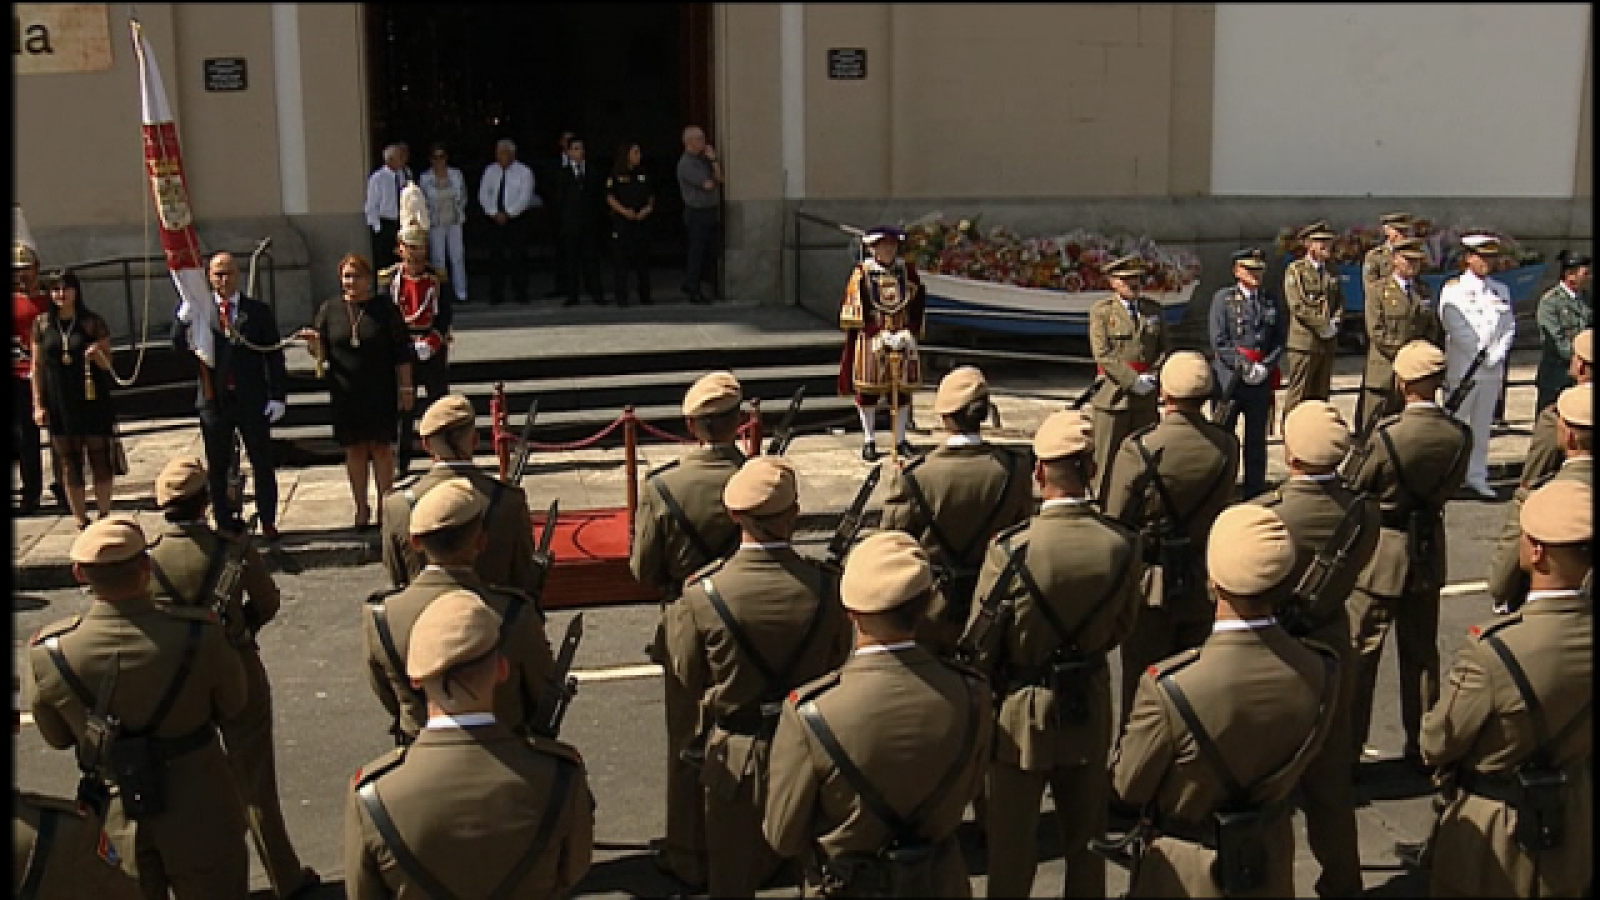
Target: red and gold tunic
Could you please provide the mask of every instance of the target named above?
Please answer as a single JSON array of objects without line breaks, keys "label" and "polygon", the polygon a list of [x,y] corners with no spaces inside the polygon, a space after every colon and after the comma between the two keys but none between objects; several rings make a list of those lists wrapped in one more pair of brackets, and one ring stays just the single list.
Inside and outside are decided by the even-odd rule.
[{"label": "red and gold tunic", "polygon": [[[445,344],[439,325],[443,325],[440,299],[445,280],[444,274],[428,265],[420,276],[412,276],[407,273],[404,264],[398,264],[384,271],[383,275],[388,285],[388,292],[398,308],[414,344],[428,346],[428,358],[438,357]],[[423,356],[418,345],[419,359]]]},{"label": "red and gold tunic", "polygon": [[840,326],[847,335],[841,358],[837,387],[841,395],[873,396],[888,392],[891,386],[890,345],[903,340],[898,392],[905,395],[913,392],[921,385],[921,367],[916,345],[924,331],[924,289],[913,265],[899,258],[887,268],[870,258],[854,267],[841,307]]}]

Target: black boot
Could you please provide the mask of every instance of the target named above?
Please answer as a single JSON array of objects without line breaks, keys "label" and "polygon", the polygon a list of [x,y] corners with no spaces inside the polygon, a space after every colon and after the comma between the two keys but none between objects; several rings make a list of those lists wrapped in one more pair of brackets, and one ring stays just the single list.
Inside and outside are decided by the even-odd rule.
[{"label": "black boot", "polygon": [[875,445],[874,441],[869,440],[863,443],[862,454],[863,460],[870,463],[878,460],[881,456]]}]

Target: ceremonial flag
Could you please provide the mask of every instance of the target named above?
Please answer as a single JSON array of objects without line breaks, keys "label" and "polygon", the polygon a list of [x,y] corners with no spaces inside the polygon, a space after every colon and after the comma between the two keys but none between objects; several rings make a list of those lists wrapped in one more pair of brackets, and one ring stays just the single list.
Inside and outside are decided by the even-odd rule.
[{"label": "ceremonial flag", "polygon": [[197,357],[208,367],[215,365],[216,357],[213,329],[218,327],[216,306],[211,302],[184,177],[178,137],[158,65],[137,19],[130,20],[140,79],[145,166],[158,216],[161,241],[168,268],[180,297],[178,318],[189,324],[189,345]]}]

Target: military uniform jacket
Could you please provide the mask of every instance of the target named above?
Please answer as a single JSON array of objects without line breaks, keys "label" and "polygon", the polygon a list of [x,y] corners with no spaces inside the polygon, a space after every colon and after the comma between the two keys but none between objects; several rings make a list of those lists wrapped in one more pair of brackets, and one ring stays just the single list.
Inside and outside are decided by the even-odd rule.
[{"label": "military uniform jacket", "polygon": [[[1371,494],[1380,501],[1382,527],[1375,552],[1357,580],[1356,587],[1378,597],[1397,598],[1407,594],[1437,592],[1447,577],[1447,543],[1442,508],[1463,484],[1470,453],[1470,435],[1466,427],[1433,403],[1410,403],[1401,414],[1383,420],[1372,434],[1362,466],[1351,479],[1351,488]],[[1413,510],[1425,510],[1434,520],[1433,556],[1412,561],[1408,550],[1410,525],[1408,517]],[[1384,440],[1386,435],[1398,457],[1391,457]],[[1411,489],[1402,488],[1397,472],[1403,474]]]},{"label": "military uniform jacket", "polygon": [[1515,607],[1526,597],[1529,584],[1528,574],[1521,570],[1519,562],[1519,546],[1521,535],[1520,514],[1530,492],[1553,480],[1574,479],[1593,486],[1593,456],[1569,458],[1555,473],[1545,475],[1528,486],[1518,486],[1506,508],[1506,513],[1487,575],[1487,592],[1501,605]]},{"label": "military uniform jacket", "polygon": [[1374,293],[1374,285],[1390,277],[1393,271],[1394,248],[1388,241],[1369,250],[1364,256],[1362,268],[1362,279],[1367,309],[1370,310]]},{"label": "military uniform jacket", "polygon": [[487,545],[474,562],[474,569],[485,583],[527,593],[534,589],[534,578],[532,526],[526,495],[521,487],[510,485],[476,468],[466,461],[435,462],[427,472],[401,480],[383,500],[382,552],[385,566],[395,587],[402,587],[416,577],[426,562],[410,546],[409,524],[411,510],[432,488],[454,477],[465,477],[490,504],[487,520]]},{"label": "military uniform jacket", "polygon": [[24,885],[32,882],[33,900],[79,900],[84,897],[99,900],[138,900],[141,896],[137,883],[119,868],[119,855],[94,816],[80,808],[76,801],[14,790],[14,838],[13,897],[22,898]]},{"label": "military uniform jacket", "polygon": [[1369,286],[1366,296],[1364,319],[1369,342],[1363,384],[1369,389],[1393,390],[1393,360],[1398,351],[1412,340],[1425,340],[1443,349],[1442,323],[1427,287],[1420,279],[1412,279],[1404,288],[1392,274]]},{"label": "military uniform jacket", "polygon": [[[1533,721],[1508,669],[1486,639],[1491,633],[1505,645],[1522,669],[1543,711],[1547,740],[1569,733],[1547,748],[1550,762],[1567,772],[1565,844],[1540,854],[1541,896],[1579,896],[1591,873],[1592,793],[1591,779],[1593,662],[1591,605],[1575,594],[1530,600],[1519,613],[1472,629],[1468,641],[1458,653],[1435,706],[1423,717],[1420,740],[1423,757],[1431,765],[1452,767],[1464,781],[1476,777],[1507,777],[1536,750]],[[1435,844],[1436,858],[1449,864],[1435,867],[1433,883],[1449,885],[1469,896],[1527,896],[1534,864],[1513,839],[1518,813],[1501,802],[1458,790],[1443,812]]]},{"label": "military uniform jacket", "polygon": [[[954,834],[987,769],[993,730],[993,711],[989,691],[977,674],[943,661],[914,644],[901,649],[855,654],[836,672],[800,689],[786,700],[773,744],[764,831],[769,844],[780,857],[793,858],[814,847],[825,857],[876,854],[891,836],[886,826],[866,809],[797,711],[801,704],[814,703],[850,760],[883,799],[899,816],[909,815],[952,770],[958,773],[941,799],[913,826],[936,847],[935,886],[941,896],[968,896],[971,888]],[[976,726],[976,734],[968,741],[968,729]]]},{"label": "military uniform jacket", "polygon": [[1136,315],[1130,314],[1122,299],[1113,293],[1095,302],[1089,313],[1090,346],[1099,371],[1106,379],[1091,401],[1095,409],[1113,411],[1140,409],[1153,410],[1159,401],[1158,390],[1137,396],[1131,389],[1139,374],[1147,370],[1153,372],[1171,350],[1161,304],[1141,294],[1135,301]]},{"label": "military uniform jacket", "polygon": [[1563,283],[1558,283],[1545,292],[1538,303],[1536,316],[1541,338],[1542,353],[1536,376],[1542,397],[1551,395],[1570,384],[1569,366],[1572,355],[1572,341],[1583,330],[1590,327],[1593,316],[1591,299],[1586,295],[1573,295]]},{"label": "military uniform jacket", "polygon": [[[1295,564],[1285,583],[1291,590],[1298,586],[1318,554],[1323,553],[1352,504],[1359,498],[1335,477],[1322,481],[1293,476],[1273,491],[1256,497],[1252,502],[1272,509],[1285,523],[1296,548]],[[1376,499],[1366,497],[1360,499],[1363,509],[1359,516],[1358,533],[1338,571],[1329,577],[1316,599],[1315,607],[1301,611],[1312,623],[1310,637],[1342,652],[1351,650],[1346,603],[1358,577],[1375,552],[1380,532],[1380,511]],[[1331,557],[1337,548],[1326,548]]]},{"label": "military uniform jacket", "polygon": [[1291,318],[1287,345],[1289,350],[1307,353],[1333,353],[1337,336],[1323,340],[1320,333],[1342,312],[1343,300],[1338,277],[1328,263],[1318,267],[1307,258],[1301,256],[1286,267],[1284,278],[1284,293]]},{"label": "military uniform jacket", "polygon": [[[902,470],[890,470],[881,519],[881,528],[901,530],[916,538],[927,552],[933,565],[977,571],[981,564],[987,542],[996,532],[1027,519],[1032,507],[1031,454],[1026,447],[1008,447],[984,442],[974,445],[940,446],[906,464]],[[906,480],[914,479],[929,508],[916,501]],[[935,522],[950,546],[943,546],[932,530]]]},{"label": "military uniform jacket", "polygon": [[1533,427],[1520,481],[1523,486],[1538,482],[1559,470],[1564,463],[1564,453],[1557,444],[1559,415],[1554,402],[1538,413]]},{"label": "military uniform jacket", "polygon": [[590,868],[593,839],[593,803],[583,762],[575,750],[560,742],[519,737],[502,725],[492,723],[467,728],[426,728],[408,749],[387,754],[358,772],[347,797],[344,832],[344,858],[347,896],[352,900],[428,900],[429,895],[409,879],[378,832],[356,791],[368,783],[374,788],[407,849],[434,879],[459,898],[488,897],[531,847],[552,802],[559,767],[567,768],[568,788],[548,840],[538,858],[508,897],[520,900],[543,900],[565,897]]},{"label": "military uniform jacket", "polygon": [[[370,685],[405,735],[415,737],[427,720],[427,703],[420,689],[413,689],[403,664],[408,658],[409,641],[415,621],[433,600],[458,588],[476,592],[502,619],[499,649],[511,666],[511,676],[496,687],[494,701],[495,717],[506,727],[514,730],[532,726],[555,664],[542,615],[525,594],[484,584],[471,570],[430,567],[423,570],[411,585],[400,591],[374,597],[364,607],[362,616]],[[381,606],[400,665],[394,664],[378,630],[375,609]],[[506,622],[518,608],[508,629]]]},{"label": "military uniform jacket", "polygon": [[1336,703],[1337,683],[1327,685],[1329,649],[1301,643],[1274,624],[1262,628],[1214,632],[1200,648],[1173,656],[1140,675],[1133,708],[1112,765],[1112,786],[1118,797],[1153,814],[1158,836],[1149,847],[1129,891],[1131,896],[1221,896],[1211,872],[1215,851],[1169,834],[1185,827],[1198,828],[1228,800],[1221,778],[1199,752],[1193,736],[1157,678],[1172,675],[1237,782],[1249,793],[1250,802],[1279,807],[1279,815],[1267,818],[1265,839],[1269,856],[1265,883],[1253,896],[1293,896],[1294,839],[1286,799],[1327,736]]},{"label": "military uniform jacket", "polygon": [[[214,603],[212,593],[229,546],[239,538],[220,536],[200,520],[184,522],[167,522],[148,550],[153,570],[159,570],[161,576],[151,578],[157,602],[182,606],[211,608]],[[281,604],[280,594],[260,555],[252,546],[246,553],[238,585],[221,611],[222,624],[230,642],[237,647],[253,646],[258,631],[276,616]],[[163,576],[177,595],[173,595],[162,581]]]},{"label": "military uniform jacket", "polygon": [[1247,349],[1259,355],[1261,364],[1270,371],[1277,366],[1284,350],[1288,316],[1280,310],[1278,300],[1262,287],[1257,290],[1254,297],[1247,299],[1239,285],[1235,284],[1220,290],[1214,295],[1208,318],[1209,334],[1213,349],[1212,365],[1217,385],[1225,389],[1238,372],[1252,362],[1240,350]]},{"label": "military uniform jacket", "polygon": [[[709,728],[701,777],[709,789],[730,796],[746,784],[758,809],[764,801],[770,730],[758,727],[761,703],[780,700],[796,687],[821,677],[844,663],[852,645],[852,627],[839,599],[837,578],[786,545],[767,547],[745,544],[728,559],[703,568],[687,583],[683,596],[666,611],[666,633],[671,667],[691,695],[698,697]],[[778,681],[771,683],[731,633],[709,599],[706,581],[712,585],[754,653]]]},{"label": "military uniform jacket", "polygon": [[[630,562],[631,571],[638,582],[661,589],[670,599],[679,595],[685,580],[697,570],[734,551],[740,534],[722,503],[722,494],[728,480],[745,462],[742,452],[730,445],[699,447],[649,474],[639,492]],[[670,509],[655,484],[665,487],[713,557],[709,559],[696,548],[681,522]]]},{"label": "military uniform jacket", "polygon": [[[1103,766],[1112,731],[1109,670],[1103,660],[1132,631],[1139,603],[1142,568],[1137,535],[1102,515],[1089,503],[1047,506],[1028,523],[1004,531],[988,547],[963,643],[977,638],[984,607],[998,605],[993,623],[974,647],[973,664],[988,677],[1000,699],[994,760],[1029,772],[1092,764]],[[1063,728],[1054,714],[1055,700],[1047,678],[1041,677],[1064,639],[1038,606],[1042,598],[1069,632],[1075,651],[1102,663],[1090,676],[1090,714],[1086,723]],[[1008,566],[1009,548],[1023,552],[1023,562],[1039,592],[1039,597]]]},{"label": "military uniform jacket", "polygon": [[1157,464],[1156,470],[1186,526],[1189,542],[1190,585],[1187,595],[1173,603],[1163,596],[1160,566],[1151,566],[1145,573],[1143,590],[1147,605],[1166,607],[1178,620],[1211,619],[1213,609],[1205,588],[1205,550],[1212,523],[1234,496],[1239,457],[1238,438],[1207,422],[1202,416],[1170,411],[1156,424],[1129,435],[1118,454],[1107,496],[1102,499],[1107,516],[1144,533],[1166,517],[1159,494],[1134,443],[1139,440]]}]

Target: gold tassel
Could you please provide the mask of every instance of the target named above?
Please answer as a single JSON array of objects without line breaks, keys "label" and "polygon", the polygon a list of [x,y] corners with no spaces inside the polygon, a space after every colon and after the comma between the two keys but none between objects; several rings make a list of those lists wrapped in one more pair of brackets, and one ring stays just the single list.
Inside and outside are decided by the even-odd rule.
[{"label": "gold tassel", "polygon": [[84,358],[84,396],[87,401],[92,401],[96,400],[96,392],[92,374],[92,364],[86,351]]}]

